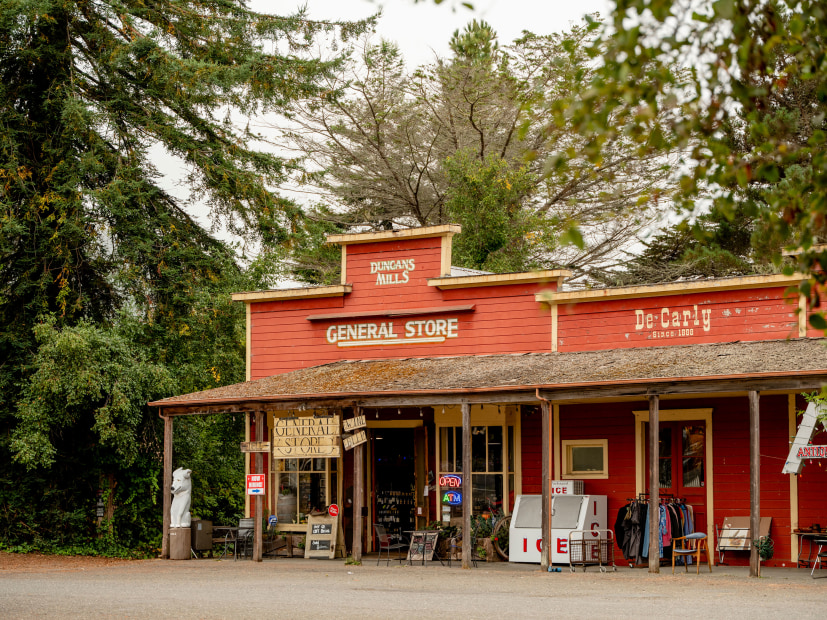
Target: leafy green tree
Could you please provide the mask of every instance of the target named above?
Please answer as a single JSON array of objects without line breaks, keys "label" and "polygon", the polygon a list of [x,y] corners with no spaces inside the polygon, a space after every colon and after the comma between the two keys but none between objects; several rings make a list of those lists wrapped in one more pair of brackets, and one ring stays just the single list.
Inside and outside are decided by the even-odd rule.
[{"label": "leafy green tree", "polygon": [[[275,247],[288,241],[296,209],[273,191],[292,164],[262,148],[262,137],[250,130],[249,118],[282,111],[293,98],[321,96],[324,80],[342,64],[342,57],[315,58],[316,34],[346,38],[363,32],[371,23],[331,23],[308,20],[303,11],[289,17],[252,12],[242,0],[173,0],[161,4],[130,0],[7,0],[0,8],[0,363],[0,542],[50,545],[85,539],[95,528],[90,513],[99,491],[114,499],[115,546],[150,542],[160,526],[158,417],[139,403],[160,396],[206,388],[243,379],[243,309],[231,306],[229,291],[257,285],[261,262],[246,280],[237,263],[236,249],[213,236],[218,229],[234,234],[245,243]],[[188,195],[180,199],[167,190],[158,152],[186,166]],[[182,425],[182,432],[208,438],[234,459],[236,471],[241,462],[231,440],[216,444],[211,424],[195,421]],[[66,525],[60,539],[47,535],[58,522]],[[216,468],[210,484],[226,477],[227,469]],[[195,216],[208,208],[209,229]],[[241,420],[224,428],[238,435]],[[151,513],[147,528],[136,525]]]},{"label": "leafy green tree", "polygon": [[[556,126],[570,127],[587,137],[590,159],[599,162],[605,137],[616,135],[619,126],[636,144],[636,153],[655,152],[662,147],[689,148],[680,170],[680,192],[675,198],[678,211],[695,212],[700,199],[712,199],[716,211],[731,218],[741,214],[759,221],[752,238],[771,246],[803,249],[796,266],[811,277],[801,288],[817,303],[827,277],[817,266],[827,263],[827,255],[819,244],[823,239],[827,209],[827,174],[825,102],[827,98],[826,16],[824,3],[817,0],[792,1],[725,0],[689,5],[662,0],[617,0],[609,31],[591,51],[603,59],[583,95],[553,107]],[[668,132],[652,120],[666,112]],[[821,317],[815,317],[814,325],[827,327]],[[607,122],[611,113],[621,122]],[[776,262],[780,262],[780,251],[774,252]],[[676,96],[663,97],[667,90]]]}]

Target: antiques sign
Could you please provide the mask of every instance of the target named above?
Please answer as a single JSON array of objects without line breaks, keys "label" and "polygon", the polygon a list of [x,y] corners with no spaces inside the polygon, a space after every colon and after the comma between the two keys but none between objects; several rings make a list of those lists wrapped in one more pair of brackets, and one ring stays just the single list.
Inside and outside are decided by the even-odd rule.
[{"label": "antiques sign", "polygon": [[325,417],[275,418],[272,435],[272,454],[274,458],[315,457],[335,458],[340,456],[340,419],[338,415]]},{"label": "antiques sign", "polygon": [[827,458],[827,445],[808,445],[810,446],[800,447],[797,452],[797,457],[799,458],[814,459]]}]

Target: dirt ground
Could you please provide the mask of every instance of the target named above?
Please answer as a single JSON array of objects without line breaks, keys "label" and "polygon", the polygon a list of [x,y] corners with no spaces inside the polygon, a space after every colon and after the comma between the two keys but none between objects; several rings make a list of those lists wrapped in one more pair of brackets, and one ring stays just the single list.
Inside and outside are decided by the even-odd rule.
[{"label": "dirt ground", "polygon": [[765,618],[814,617],[822,615],[827,594],[827,569],[823,579],[812,579],[807,569],[765,568],[760,579],[750,578],[745,567],[717,566],[699,575],[664,567],[661,574],[651,576],[646,570],[618,567],[617,572],[601,573],[596,569],[542,573],[536,565],[492,563],[468,570],[434,564],[409,566],[396,562],[376,566],[376,558],[368,556],[362,566],[350,566],[339,560],[272,559],[261,562],[207,559],[184,561],[147,560],[132,561],[103,558],[0,554],[0,618],[252,618],[271,617],[305,619],[309,617],[361,618],[437,617],[484,618],[546,618],[553,616],[595,618],[633,618],[653,614],[659,617],[744,618],[759,615]]},{"label": "dirt ground", "polygon": [[0,552],[0,571],[27,572],[72,571],[82,571],[88,569],[127,564],[133,561],[110,558],[103,558],[87,556],[66,556],[46,555],[34,553],[26,554],[19,554]]}]

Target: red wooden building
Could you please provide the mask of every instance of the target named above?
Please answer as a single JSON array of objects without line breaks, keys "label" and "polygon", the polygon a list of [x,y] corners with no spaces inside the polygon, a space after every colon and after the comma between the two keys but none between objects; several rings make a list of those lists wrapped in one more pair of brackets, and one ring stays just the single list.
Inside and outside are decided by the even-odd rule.
[{"label": "red wooden building", "polygon": [[[377,522],[399,530],[420,528],[432,521],[489,509],[509,511],[517,494],[547,494],[551,479],[583,479],[588,493],[608,496],[610,522],[628,499],[644,496],[684,498],[694,508],[696,528],[715,540],[715,526],[728,517],[771,517],[775,555],[770,565],[797,565],[799,527],[827,521],[822,502],[827,486],[827,474],[816,460],[798,475],[781,473],[807,392],[819,389],[827,380],[827,356],[821,334],[807,327],[805,301],[794,291],[801,278],[773,275],[594,290],[564,291],[565,270],[509,274],[486,274],[451,267],[451,241],[457,226],[332,236],[328,241],[342,246],[342,284],[234,294],[247,308],[247,382],[155,402],[165,418],[169,437],[175,415],[248,411],[250,439],[273,440],[296,420],[346,420],[363,414],[367,442],[343,451],[336,440],[307,440],[306,448],[289,448],[249,459],[248,470],[269,473],[259,515],[278,514],[280,526],[301,531],[303,517],[313,509],[340,503],[355,556],[374,544],[368,523]],[[450,507],[442,502],[449,474],[462,476],[463,505]],[[749,563],[748,552],[727,557],[730,563]],[[172,446],[169,438],[164,467],[172,472]]]}]

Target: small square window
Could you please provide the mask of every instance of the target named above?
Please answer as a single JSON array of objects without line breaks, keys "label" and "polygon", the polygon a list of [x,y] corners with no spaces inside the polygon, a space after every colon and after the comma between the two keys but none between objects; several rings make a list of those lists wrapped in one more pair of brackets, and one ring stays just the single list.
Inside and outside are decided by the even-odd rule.
[{"label": "small square window", "polygon": [[562,478],[567,479],[578,478],[608,478],[608,439],[599,439],[595,440],[562,440],[563,466]]}]

